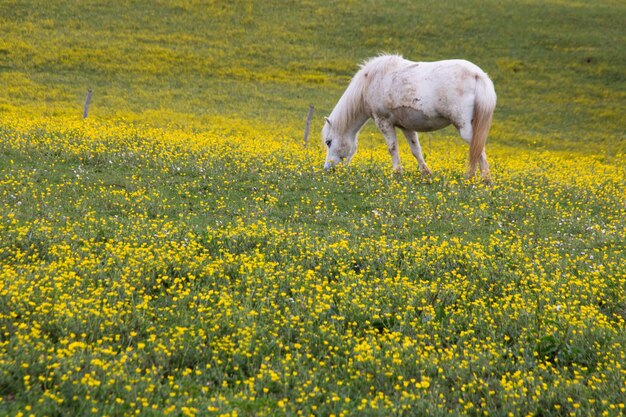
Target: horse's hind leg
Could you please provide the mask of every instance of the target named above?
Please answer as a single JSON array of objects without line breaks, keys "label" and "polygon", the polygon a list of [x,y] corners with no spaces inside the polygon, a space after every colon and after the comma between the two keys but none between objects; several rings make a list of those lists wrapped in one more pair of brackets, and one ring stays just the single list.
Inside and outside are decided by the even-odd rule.
[{"label": "horse's hind leg", "polygon": [[[486,154],[485,150],[483,150],[480,156],[479,163],[482,178],[488,182],[490,178],[490,170],[489,165],[487,161]],[[471,144],[473,132],[472,130],[471,123],[467,123],[458,130],[463,140],[470,144]],[[468,178],[472,178],[475,174],[475,169],[474,172],[468,172],[467,175]]]},{"label": "horse's hind leg", "polygon": [[420,171],[423,176],[431,176],[432,172],[425,162],[419,140],[418,135],[415,131],[409,130],[402,128],[402,131],[406,139],[409,144],[412,154],[416,158],[419,165]]},{"label": "horse's hind leg", "polygon": [[489,165],[487,161],[486,154],[487,153],[483,150],[481,154],[481,156],[479,162],[482,178],[486,181],[490,181],[490,170]]},{"label": "horse's hind leg", "polygon": [[388,150],[391,156],[392,160],[392,164],[394,172],[401,172],[402,170],[398,150],[397,137],[394,125],[390,123],[387,119],[381,118],[375,116],[374,121],[378,128],[384,136],[387,144]]}]

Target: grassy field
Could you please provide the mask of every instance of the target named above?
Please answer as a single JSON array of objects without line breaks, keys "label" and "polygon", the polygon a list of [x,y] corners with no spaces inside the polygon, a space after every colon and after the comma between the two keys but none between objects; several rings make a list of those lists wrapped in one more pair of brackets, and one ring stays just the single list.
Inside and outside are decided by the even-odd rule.
[{"label": "grassy field", "polygon": [[[620,416],[626,412],[626,143],[624,128],[626,101],[626,7],[620,1],[563,1],[319,2],[187,1],[75,2],[11,0],[0,4],[0,415],[287,416]],[[464,57],[480,65],[493,78],[499,100],[488,148],[494,183],[463,180],[467,149],[453,128],[420,136],[433,177],[423,179],[406,146],[400,145],[405,174],[394,176],[382,136],[369,124],[362,132],[353,164],[325,174],[322,169],[325,153],[317,133],[361,61],[385,50],[417,61]],[[316,106],[311,143],[304,148],[301,137],[309,104]],[[94,90],[88,119],[81,119],[86,90]]]}]

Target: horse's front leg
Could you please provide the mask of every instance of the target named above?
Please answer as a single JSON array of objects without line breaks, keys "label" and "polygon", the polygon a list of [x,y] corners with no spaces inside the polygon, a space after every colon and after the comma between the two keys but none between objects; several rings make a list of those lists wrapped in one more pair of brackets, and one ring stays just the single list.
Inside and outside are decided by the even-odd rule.
[{"label": "horse's front leg", "polygon": [[406,129],[401,129],[406,139],[409,144],[412,153],[418,162],[420,171],[423,176],[430,176],[432,173],[431,169],[427,165],[423,156],[422,151],[418,137],[418,134],[414,131]]},{"label": "horse's front leg", "polygon": [[374,117],[375,124],[381,132],[385,138],[387,145],[387,147],[392,159],[392,163],[393,171],[398,173],[402,172],[402,169],[400,161],[398,148],[397,137],[394,125],[384,118]]}]

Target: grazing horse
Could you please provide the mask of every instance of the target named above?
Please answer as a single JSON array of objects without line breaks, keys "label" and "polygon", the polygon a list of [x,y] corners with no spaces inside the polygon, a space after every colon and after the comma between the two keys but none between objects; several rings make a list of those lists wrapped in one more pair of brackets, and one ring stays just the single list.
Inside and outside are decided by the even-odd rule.
[{"label": "grazing horse", "polygon": [[489,180],[489,167],[485,152],[486,141],[496,103],[496,94],[492,81],[479,67],[465,60],[448,60],[432,62],[413,62],[396,55],[384,55],[366,61],[354,77],[326,121],[322,131],[322,138],[328,149],[324,168],[328,170],[339,161],[350,162],[356,152],[358,133],[367,120],[372,118],[385,138],[395,172],[401,172],[401,167],[397,145],[396,126],[402,130],[418,163],[422,175],[430,175],[431,171],[424,160],[417,133],[437,130],[452,124],[457,128],[462,138],[470,145],[467,178],[473,177],[479,164],[483,178]]}]

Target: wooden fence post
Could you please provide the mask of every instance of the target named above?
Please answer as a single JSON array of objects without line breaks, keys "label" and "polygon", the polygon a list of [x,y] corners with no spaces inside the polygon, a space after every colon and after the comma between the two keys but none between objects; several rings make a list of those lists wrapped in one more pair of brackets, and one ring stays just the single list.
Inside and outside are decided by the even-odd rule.
[{"label": "wooden fence post", "polygon": [[86,96],[84,107],[83,117],[84,119],[88,117],[89,107],[90,102],[92,95],[92,91],[93,90],[89,89]]}]

